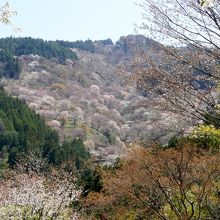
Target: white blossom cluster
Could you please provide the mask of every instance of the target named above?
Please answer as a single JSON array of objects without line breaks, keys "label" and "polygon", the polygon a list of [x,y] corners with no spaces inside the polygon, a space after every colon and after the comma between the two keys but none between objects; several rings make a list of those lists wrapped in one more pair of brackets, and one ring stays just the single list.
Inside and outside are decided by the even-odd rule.
[{"label": "white blossom cluster", "polygon": [[16,27],[11,23],[11,19],[15,14],[16,16],[17,12],[11,9],[11,8],[8,2],[6,2],[0,9],[0,22],[7,25],[11,25],[13,27],[14,31],[19,32],[21,31],[21,28]]},{"label": "white blossom cluster", "polygon": [[68,219],[76,219],[73,217],[76,213],[70,213],[68,208],[71,202],[76,199],[78,193],[75,189],[74,185],[65,178],[61,180],[57,179],[48,180],[46,177],[26,174],[19,174],[15,176],[15,177],[1,183],[0,184],[0,219],[4,220],[9,219]]}]

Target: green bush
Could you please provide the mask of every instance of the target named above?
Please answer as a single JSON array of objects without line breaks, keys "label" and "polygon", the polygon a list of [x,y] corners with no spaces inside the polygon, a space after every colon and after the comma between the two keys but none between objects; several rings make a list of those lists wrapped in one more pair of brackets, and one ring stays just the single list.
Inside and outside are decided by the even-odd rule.
[{"label": "green bush", "polygon": [[197,146],[198,146],[205,149],[210,149],[213,151],[219,151],[220,145],[220,129],[216,128],[212,125],[201,125],[197,127],[193,130],[193,131],[189,137],[191,141],[197,144]]}]

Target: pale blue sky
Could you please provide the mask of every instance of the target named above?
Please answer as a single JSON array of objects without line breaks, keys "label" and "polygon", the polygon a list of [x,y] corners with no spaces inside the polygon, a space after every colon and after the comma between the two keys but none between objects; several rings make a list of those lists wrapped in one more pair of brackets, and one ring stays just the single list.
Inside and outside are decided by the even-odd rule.
[{"label": "pale blue sky", "polygon": [[[0,33],[0,37],[13,36],[28,36],[50,40],[62,39],[71,41],[91,39],[94,40],[105,39],[109,37],[114,41],[118,40],[120,36],[134,33],[134,23],[141,23],[141,9],[133,3],[141,0],[8,0],[13,9],[17,11],[18,15],[13,18],[13,23],[22,28],[22,33],[17,33],[13,32],[12,28],[0,25],[1,32]],[[5,1],[0,0],[1,5],[3,5]]]}]

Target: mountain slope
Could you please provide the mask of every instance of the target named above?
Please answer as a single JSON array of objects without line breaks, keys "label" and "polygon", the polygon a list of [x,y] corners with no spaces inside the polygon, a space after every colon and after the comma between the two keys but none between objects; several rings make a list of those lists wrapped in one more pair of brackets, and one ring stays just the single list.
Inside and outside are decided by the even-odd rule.
[{"label": "mountain slope", "polygon": [[[140,95],[136,90],[136,85],[127,83],[126,76],[130,74],[128,68],[127,72],[122,71],[121,66],[128,64],[132,59],[136,48],[135,40],[140,43],[144,44],[147,49],[156,45],[154,41],[138,36],[137,39],[132,35],[125,38],[120,38],[119,43],[106,45],[101,41],[94,42],[95,53],[93,53],[73,48],[71,49],[77,54],[78,60],[66,59],[64,63],[58,63],[52,59],[49,60],[38,55],[23,55],[18,58],[22,65],[22,72],[18,80],[13,80],[5,78],[1,80],[1,83],[9,93],[27,102],[30,107],[45,118],[48,124],[53,128],[57,130],[62,138],[68,138],[79,137],[83,139],[84,143],[93,155],[102,160],[110,162],[127,151],[127,146],[133,143],[137,143],[148,144],[152,141],[162,141],[164,144],[174,133],[169,131],[170,125],[175,130],[179,130],[177,126],[181,127],[181,123],[177,123],[177,118],[170,113],[162,112],[158,109],[152,106],[151,101]],[[133,44],[127,44],[126,52],[123,45],[127,39]]]}]

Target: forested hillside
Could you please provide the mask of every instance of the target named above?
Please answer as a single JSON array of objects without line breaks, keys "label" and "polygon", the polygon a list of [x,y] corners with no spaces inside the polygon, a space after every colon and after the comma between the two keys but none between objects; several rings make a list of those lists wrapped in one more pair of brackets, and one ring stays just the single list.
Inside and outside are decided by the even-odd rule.
[{"label": "forested hillside", "polygon": [[93,41],[90,40],[82,41],[81,40],[73,42],[58,40],[55,41],[55,42],[62,47],[71,48],[75,48],[89,52],[94,53],[95,51],[95,49]]},{"label": "forested hillside", "polygon": [[51,130],[45,123],[43,119],[33,111],[30,110],[26,104],[16,99],[9,96],[2,90],[0,93],[0,149],[1,152],[8,153],[8,161],[10,165],[14,165],[17,161],[19,154],[24,153],[29,153],[32,151],[41,151],[45,157],[49,156],[48,154],[58,147],[58,136],[56,132]]},{"label": "forested hillside", "polygon": [[[95,46],[94,42],[90,40],[82,41],[81,40],[73,42],[65,41],[61,40],[51,41],[46,41],[42,39],[35,39],[30,37],[20,38],[9,37],[7,38],[0,38],[0,77],[4,77],[3,76],[17,79],[21,72],[22,67],[21,63],[18,58],[19,56],[24,55],[32,55],[30,54],[36,55],[36,54],[47,59],[55,59],[59,63],[64,63],[67,58],[73,61],[78,59],[77,54],[69,48],[75,48],[84,51],[95,53]],[[111,40],[107,39],[108,40],[98,41],[103,43],[103,45],[111,45],[113,44]]]},{"label": "forested hillside", "polygon": [[85,159],[90,158],[89,153],[85,149],[83,143],[81,139],[73,140],[66,140],[62,146],[59,142],[59,138],[57,132],[53,130],[46,124],[44,119],[38,115],[32,110],[23,102],[17,99],[7,95],[2,89],[0,92],[0,144],[1,166],[8,164],[12,166],[19,162],[24,157],[28,155],[34,155],[37,157],[46,159],[48,163],[53,164],[60,164],[65,161],[72,160],[78,160]]},{"label": "forested hillside", "polygon": [[17,79],[21,71],[22,67],[21,63],[17,57],[24,55],[37,54],[48,59],[52,58],[56,58],[58,62],[64,62],[66,59],[77,60],[78,58],[76,54],[68,48],[61,45],[54,41],[45,41],[41,39],[36,39],[28,37],[26,38],[15,38],[9,37],[11,38],[4,38],[0,39],[0,77],[4,76],[6,77],[13,78]]},{"label": "forested hillside", "polygon": [[[97,41],[93,43],[90,41],[86,43],[92,44],[95,49],[94,53],[86,51],[82,48],[74,50],[79,60],[68,60],[63,63],[59,63],[54,59],[47,59],[38,55],[23,55],[18,57],[22,65],[22,71],[17,80],[11,80],[8,78],[3,78],[1,82],[7,92],[24,101],[33,109],[44,118],[51,127],[57,130],[62,140],[66,138],[81,138],[88,149],[96,159],[107,163],[111,163],[118,157],[127,151],[126,146],[135,143],[149,144],[147,142],[157,141],[164,144],[168,142],[169,138],[180,131],[181,127],[189,121],[181,121],[178,116],[179,123],[176,125],[177,117],[173,114],[153,108],[151,100],[149,100],[138,91],[135,83],[125,83],[131,71],[130,65],[135,49],[135,45],[143,45],[144,50],[151,52],[151,47],[155,48],[156,42],[141,35],[130,35],[122,38],[114,45],[110,39]],[[74,46],[74,42],[59,41],[70,46]],[[121,74],[121,66],[125,66],[126,71]],[[175,131],[168,131],[170,126],[175,126]],[[154,126],[155,123],[160,126]],[[124,49],[126,44],[126,52]]]},{"label": "forested hillside", "polygon": [[[23,102],[14,97],[7,95],[2,88],[0,91],[0,186],[1,190],[0,199],[0,219],[17,218],[26,215],[31,216],[38,219],[42,216],[50,217],[54,215],[61,216],[68,214],[70,216],[64,201],[71,203],[76,196],[77,193],[76,188],[80,185],[83,191],[88,194],[91,189],[93,183],[93,179],[98,179],[92,168],[86,167],[84,163],[90,158],[90,154],[85,148],[82,140],[78,138],[74,140],[65,140],[63,144],[59,143],[59,138],[57,132],[51,129],[45,122],[45,120],[38,115]],[[31,198],[35,201],[38,197],[38,206],[30,202]],[[63,163],[67,167],[61,171]],[[46,209],[43,212],[42,207]]]},{"label": "forested hillside", "polygon": [[77,57],[75,53],[67,48],[61,46],[57,43],[53,41],[45,41],[41,39],[35,39],[30,37],[22,38],[15,38],[12,37],[8,38],[4,38],[0,39],[0,48],[7,53],[9,53],[14,56],[37,54],[48,59],[53,58],[61,59],[62,60],[69,59],[73,59],[73,60],[77,59]]}]

